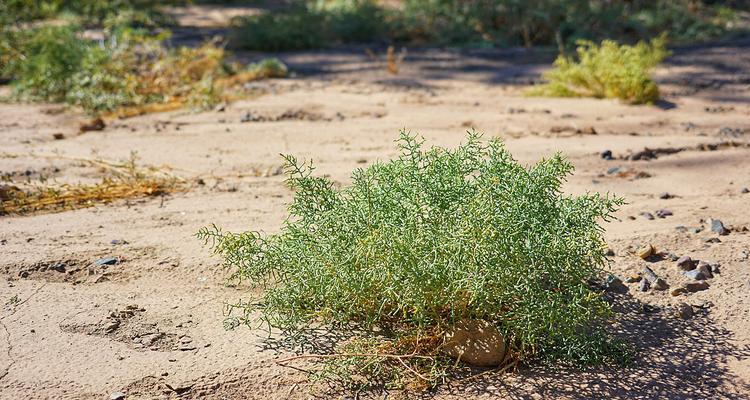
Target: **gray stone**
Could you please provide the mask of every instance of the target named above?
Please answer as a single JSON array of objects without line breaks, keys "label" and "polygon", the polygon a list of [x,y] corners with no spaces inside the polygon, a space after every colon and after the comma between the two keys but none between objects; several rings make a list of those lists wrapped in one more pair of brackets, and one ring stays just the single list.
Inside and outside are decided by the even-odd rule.
[{"label": "gray stone", "polygon": [[114,265],[119,263],[119,259],[116,257],[106,257],[95,261],[95,265],[97,266],[110,265]]},{"label": "gray stone", "polygon": [[650,287],[650,284],[648,280],[646,279],[642,279],[640,282],[639,287],[639,291],[644,292],[648,291]]},{"label": "gray stone", "polygon": [[648,212],[645,212],[641,213],[641,215],[648,220],[653,220],[655,219],[654,215]]},{"label": "gray stone", "polygon": [[720,235],[726,235],[730,233],[729,229],[727,229],[724,225],[721,220],[716,219],[712,219],[711,222],[711,231],[719,234]]},{"label": "gray stone", "polygon": [[110,394],[109,399],[112,400],[122,400],[126,398],[126,397],[125,393],[119,392],[114,392]]},{"label": "gray stone", "polygon": [[685,272],[684,275],[690,279],[697,280],[702,280],[706,279],[706,276],[697,268],[690,271]]}]

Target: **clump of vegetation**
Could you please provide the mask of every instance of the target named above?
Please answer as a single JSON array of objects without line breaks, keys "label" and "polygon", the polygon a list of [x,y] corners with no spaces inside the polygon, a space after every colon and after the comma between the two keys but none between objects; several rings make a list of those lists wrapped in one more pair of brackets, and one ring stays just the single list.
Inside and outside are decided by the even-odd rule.
[{"label": "clump of vegetation", "polygon": [[145,168],[137,165],[135,155],[130,160],[118,163],[91,159],[73,159],[76,161],[98,167],[104,172],[100,182],[92,184],[55,184],[44,179],[37,183],[8,181],[0,186],[0,215],[14,214],[19,215],[42,212],[57,212],[73,209],[90,207],[99,204],[109,203],[115,200],[157,196],[184,190],[184,180],[156,168]]},{"label": "clump of vegetation", "polygon": [[599,45],[589,41],[580,41],[577,50],[577,60],[563,55],[559,56],[554,63],[554,68],[543,75],[548,83],[529,90],[530,95],[537,95],[559,97],[587,97],[620,99],[633,104],[653,103],[659,99],[658,85],[651,79],[651,71],[669,54],[665,46],[666,37],[662,35],[649,43],[641,42],[634,46],[618,44],[610,40],[605,40]]},{"label": "clump of vegetation", "polygon": [[69,26],[44,26],[28,31],[15,33],[8,47],[12,50],[3,61],[5,75],[11,77],[15,98],[28,101],[56,101],[78,106],[92,113],[115,112],[119,115],[132,115],[152,110],[157,111],[188,106],[199,109],[208,108],[239,95],[232,91],[244,82],[270,77],[282,77],[286,75],[286,67],[277,59],[269,59],[246,67],[228,61],[225,50],[212,41],[196,48],[167,48],[162,41],[168,37],[168,32],[152,37],[131,29],[118,29],[98,43],[83,39],[78,28]]},{"label": "clump of vegetation", "polygon": [[579,39],[598,40],[607,38],[630,42],[652,38],[667,30],[676,42],[692,42],[711,39],[743,30],[737,23],[741,5],[723,1],[668,0],[642,1],[568,0],[511,1],[503,0],[405,0],[396,7],[371,0],[338,0],[332,1],[296,0],[290,2],[290,6],[280,10],[237,19],[231,42],[234,46],[247,49],[269,51],[317,48],[343,43],[360,42],[378,43],[387,42],[419,44],[496,46],[513,45],[552,45],[561,49],[574,45]]},{"label": "clump of vegetation", "polygon": [[247,318],[258,308],[264,321],[293,335],[313,326],[331,326],[344,332],[366,332],[342,345],[339,354],[324,356],[326,371],[340,377],[391,382],[405,376],[427,386],[437,384],[456,363],[443,355],[444,334],[462,320],[485,320],[502,333],[514,358],[524,361],[539,359],[594,364],[618,359],[623,350],[604,333],[604,322],[613,315],[609,305],[588,283],[600,276],[606,264],[601,222],[608,219],[623,200],[597,194],[570,196],[561,194],[561,185],[574,167],[559,154],[527,168],[516,162],[498,139],[484,143],[479,135],[471,132],[466,143],[453,150],[435,147],[427,149],[416,136],[401,132],[399,158],[353,171],[351,185],[340,188],[328,178],[313,175],[313,166],[286,155],[287,184],[295,192],[285,224],[278,234],[266,235],[256,232],[230,233],[213,226],[197,233],[224,259],[224,265],[233,271],[232,279],[266,287],[262,300],[243,303]]},{"label": "clump of vegetation", "polygon": [[289,8],[281,12],[271,12],[238,18],[233,21],[234,28],[229,43],[235,47],[255,50],[272,51],[320,48],[332,44],[363,42],[377,40],[387,33],[389,26],[386,15],[387,11],[373,0],[341,0],[325,2],[313,2],[299,1],[293,2]]}]

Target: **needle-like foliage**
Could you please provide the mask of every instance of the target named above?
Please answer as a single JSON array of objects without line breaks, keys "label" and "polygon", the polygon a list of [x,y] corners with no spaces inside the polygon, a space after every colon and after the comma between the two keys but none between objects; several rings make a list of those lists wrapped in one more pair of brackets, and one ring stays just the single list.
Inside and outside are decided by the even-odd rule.
[{"label": "needle-like foliage", "polygon": [[579,41],[577,51],[577,60],[560,55],[554,63],[554,69],[544,74],[549,83],[532,89],[529,94],[558,97],[587,97],[620,99],[633,104],[653,103],[659,99],[658,85],[651,79],[651,72],[669,53],[665,47],[666,36],[662,35],[649,43],[641,42],[634,46],[622,45],[610,40],[605,40],[599,45],[589,41]]},{"label": "needle-like foliage", "polygon": [[267,323],[294,331],[311,323],[355,325],[401,335],[448,329],[459,319],[478,319],[492,322],[507,337],[514,352],[522,359],[538,357],[588,363],[606,362],[608,348],[601,328],[612,310],[588,282],[599,275],[605,265],[605,249],[600,222],[609,218],[622,199],[596,194],[569,196],[561,193],[561,185],[574,167],[559,154],[527,168],[515,161],[499,140],[482,141],[479,134],[470,133],[466,143],[453,150],[436,147],[427,149],[419,138],[403,131],[398,143],[401,153],[398,158],[353,171],[351,185],[339,189],[330,179],[313,175],[313,166],[286,155],[287,184],[295,193],[285,224],[278,234],[264,235],[256,232],[226,233],[215,227],[201,229],[198,236],[214,247],[234,273],[233,277],[267,286],[260,307]]}]

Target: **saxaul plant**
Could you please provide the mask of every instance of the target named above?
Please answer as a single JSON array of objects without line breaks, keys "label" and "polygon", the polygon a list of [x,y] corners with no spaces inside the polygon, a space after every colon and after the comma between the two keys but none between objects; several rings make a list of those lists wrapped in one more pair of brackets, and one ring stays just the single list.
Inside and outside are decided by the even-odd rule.
[{"label": "saxaul plant", "polygon": [[198,235],[222,257],[234,281],[246,281],[265,288],[261,299],[242,303],[249,323],[258,308],[264,321],[293,335],[315,325],[350,331],[354,326],[361,332],[376,332],[342,344],[340,357],[325,357],[328,372],[336,369],[338,376],[375,376],[391,380],[406,373],[429,386],[443,379],[451,365],[441,353],[442,335],[460,320],[487,320],[503,334],[516,360],[562,360],[589,365],[617,359],[622,350],[605,332],[606,321],[613,316],[609,305],[588,282],[600,276],[606,265],[602,221],[608,221],[622,200],[616,197],[594,193],[578,196],[564,195],[560,187],[574,169],[559,153],[528,168],[515,161],[500,140],[483,141],[478,133],[470,132],[465,143],[452,150],[438,147],[427,148],[418,136],[402,131],[398,144],[401,153],[398,158],[353,171],[350,185],[339,188],[329,179],[315,175],[312,163],[302,162],[290,155],[284,156],[288,185],[295,195],[288,207],[289,215],[279,233],[269,235],[254,231],[230,233],[213,226],[201,229]]}]

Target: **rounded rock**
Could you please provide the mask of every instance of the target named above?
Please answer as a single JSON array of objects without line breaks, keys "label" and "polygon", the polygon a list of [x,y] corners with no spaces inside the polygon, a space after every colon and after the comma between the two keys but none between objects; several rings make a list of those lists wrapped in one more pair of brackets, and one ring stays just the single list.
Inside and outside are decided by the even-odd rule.
[{"label": "rounded rock", "polygon": [[487,322],[482,320],[473,320],[465,319],[457,322],[453,330],[446,335],[446,340],[442,350],[446,355],[456,358],[469,365],[480,367],[490,367],[500,365],[505,358],[506,352],[505,338],[494,326]]}]

